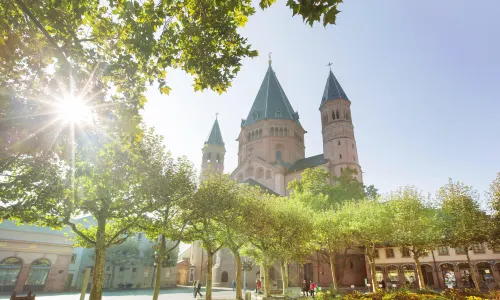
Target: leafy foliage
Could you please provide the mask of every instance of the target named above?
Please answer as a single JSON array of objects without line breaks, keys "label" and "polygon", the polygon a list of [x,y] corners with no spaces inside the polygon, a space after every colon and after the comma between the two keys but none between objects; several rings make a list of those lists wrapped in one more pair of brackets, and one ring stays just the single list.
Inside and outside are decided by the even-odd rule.
[{"label": "leafy foliage", "polygon": [[489,242],[490,246],[494,247],[500,245],[500,173],[498,173],[494,181],[491,183],[489,193],[488,192],[490,206],[492,210],[491,222],[491,226],[492,230],[490,232],[489,238]]},{"label": "leafy foliage", "polygon": [[[441,219],[443,228],[446,230],[445,241],[450,247],[464,249],[470,267],[471,265],[469,251],[473,250],[475,244],[481,244],[487,241],[488,237],[489,225],[488,219],[485,213],[479,208],[478,196],[477,192],[470,187],[458,182],[454,182],[450,179],[448,183],[439,190],[437,195],[441,205],[441,210],[443,214]],[[476,289],[479,290],[479,285],[477,281],[475,268],[469,267],[475,284]]]}]

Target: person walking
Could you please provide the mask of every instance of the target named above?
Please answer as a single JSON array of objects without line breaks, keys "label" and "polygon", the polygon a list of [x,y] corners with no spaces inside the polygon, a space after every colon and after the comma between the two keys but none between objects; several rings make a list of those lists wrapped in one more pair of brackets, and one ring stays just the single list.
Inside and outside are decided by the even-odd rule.
[{"label": "person walking", "polygon": [[308,297],[309,296],[309,292],[310,286],[307,280],[305,279],[304,278],[302,285],[302,289],[303,295],[304,297]]},{"label": "person walking", "polygon": [[235,291],[236,283],[236,282],[234,279],[232,282],[232,290]]},{"label": "person walking", "polygon": [[312,281],[310,285],[310,295],[314,298],[315,291],[316,287],[316,285],[314,281]]},{"label": "person walking", "polygon": [[193,283],[193,295],[195,299],[196,297],[197,282],[196,280],[195,280]]},{"label": "person walking", "polygon": [[201,285],[200,281],[197,281],[196,284],[195,293],[194,298],[196,298],[199,293],[200,297],[204,297],[203,296],[201,293]]},{"label": "person walking", "polygon": [[256,293],[258,294],[260,292],[262,285],[260,280],[258,278],[256,281]]}]

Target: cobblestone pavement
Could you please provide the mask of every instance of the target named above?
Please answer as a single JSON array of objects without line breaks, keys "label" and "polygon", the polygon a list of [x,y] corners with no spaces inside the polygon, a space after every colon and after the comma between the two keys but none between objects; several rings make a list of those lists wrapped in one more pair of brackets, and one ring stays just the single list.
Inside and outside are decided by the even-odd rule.
[{"label": "cobblestone pavement", "polygon": [[[103,300],[148,300],[152,299],[153,290],[118,290],[116,291],[104,291],[103,296]],[[159,299],[164,300],[194,300],[192,289],[191,287],[179,287],[162,290],[161,289]],[[52,294],[44,293],[35,293],[37,300],[80,300],[80,293],[56,293]],[[229,288],[216,288],[213,292],[213,299],[234,299],[234,292]],[[10,295],[0,294],[0,299],[10,299]],[[203,287],[201,291],[203,297],[205,294],[205,290]],[[87,300],[90,298],[88,293],[85,298]],[[203,298],[197,297],[198,300],[205,299]]]}]

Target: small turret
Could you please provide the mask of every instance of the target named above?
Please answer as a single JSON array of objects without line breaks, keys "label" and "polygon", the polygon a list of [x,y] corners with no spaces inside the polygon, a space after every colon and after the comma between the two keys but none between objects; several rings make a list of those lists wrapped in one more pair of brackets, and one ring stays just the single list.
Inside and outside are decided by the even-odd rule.
[{"label": "small turret", "polygon": [[205,176],[207,171],[212,172],[214,171],[223,173],[224,169],[224,157],[226,152],[225,147],[223,140],[217,117],[218,114],[216,114],[216,120],[215,120],[211,130],[202,150],[202,159],[201,174],[202,178]]}]

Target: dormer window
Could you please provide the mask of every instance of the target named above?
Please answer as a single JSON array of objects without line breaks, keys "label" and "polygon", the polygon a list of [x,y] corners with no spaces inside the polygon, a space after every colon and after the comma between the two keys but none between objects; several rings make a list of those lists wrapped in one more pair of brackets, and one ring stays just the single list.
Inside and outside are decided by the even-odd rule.
[{"label": "dormer window", "polygon": [[281,111],[276,111],[275,114],[276,117],[281,117],[282,116]]},{"label": "dormer window", "polygon": [[258,120],[259,116],[258,112],[256,111],[254,111],[253,114],[253,120]]}]

